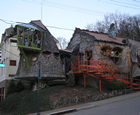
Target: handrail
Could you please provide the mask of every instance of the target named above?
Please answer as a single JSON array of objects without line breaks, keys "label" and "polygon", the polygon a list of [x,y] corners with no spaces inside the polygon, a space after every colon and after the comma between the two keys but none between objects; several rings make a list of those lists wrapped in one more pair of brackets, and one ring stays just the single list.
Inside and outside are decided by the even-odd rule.
[{"label": "handrail", "polygon": [[[136,80],[140,82],[140,81],[139,79],[135,79],[131,78],[128,77],[128,73],[127,75],[121,74],[118,73],[118,71],[114,73],[114,69],[113,69],[112,65],[104,63],[103,61],[95,61],[89,60],[91,61],[79,61],[75,63],[77,64],[73,64],[71,61],[71,68],[73,72],[74,74],[74,72],[76,73],[80,72],[79,73],[81,72],[82,74],[83,72],[94,77],[95,78],[100,79],[100,80],[108,82],[112,81],[112,79],[116,79],[118,81],[123,81],[126,85],[127,83],[127,88],[132,88],[133,90],[132,86],[137,84],[132,82],[134,81],[132,80]],[[93,74],[97,73],[101,76],[96,76]],[[104,75],[103,72],[107,72],[107,75]],[[140,86],[140,83],[136,85]],[[106,78],[109,80],[109,81],[106,80]]]},{"label": "handrail", "polygon": [[140,81],[140,79],[133,78],[133,80]]}]

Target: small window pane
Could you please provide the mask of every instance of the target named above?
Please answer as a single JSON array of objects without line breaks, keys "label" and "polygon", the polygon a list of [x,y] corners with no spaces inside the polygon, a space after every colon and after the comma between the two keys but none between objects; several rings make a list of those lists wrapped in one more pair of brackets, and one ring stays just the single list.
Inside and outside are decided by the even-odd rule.
[{"label": "small window pane", "polygon": [[17,41],[15,40],[11,40],[11,46],[17,46]]},{"label": "small window pane", "polygon": [[10,65],[12,66],[16,66],[16,60],[10,60]]}]

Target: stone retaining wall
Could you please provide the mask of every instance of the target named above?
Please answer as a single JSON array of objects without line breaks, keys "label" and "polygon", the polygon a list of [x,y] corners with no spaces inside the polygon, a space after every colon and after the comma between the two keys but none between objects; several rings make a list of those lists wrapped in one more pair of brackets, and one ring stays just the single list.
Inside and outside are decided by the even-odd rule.
[{"label": "stone retaining wall", "polygon": [[86,96],[82,96],[78,97],[77,96],[73,98],[65,98],[61,97],[61,98],[55,101],[51,102],[50,103],[50,108],[53,109],[57,108],[61,106],[74,104],[75,102],[75,104],[80,103],[87,102],[96,101],[104,99],[109,98],[116,96],[125,94],[133,92],[131,89],[126,89],[122,90],[115,90],[108,93],[102,93],[98,95],[94,95],[90,94],[90,95],[87,94]]}]

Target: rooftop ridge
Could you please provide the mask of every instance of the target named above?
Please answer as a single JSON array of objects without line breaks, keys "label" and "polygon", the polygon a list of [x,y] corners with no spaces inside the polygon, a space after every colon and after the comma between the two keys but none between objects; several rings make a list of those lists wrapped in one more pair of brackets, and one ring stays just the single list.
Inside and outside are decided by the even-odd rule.
[{"label": "rooftop ridge", "polygon": [[91,31],[87,29],[83,29],[77,28],[75,29],[80,30],[86,32],[90,32],[100,34],[110,35],[107,33],[106,33],[95,31]]}]

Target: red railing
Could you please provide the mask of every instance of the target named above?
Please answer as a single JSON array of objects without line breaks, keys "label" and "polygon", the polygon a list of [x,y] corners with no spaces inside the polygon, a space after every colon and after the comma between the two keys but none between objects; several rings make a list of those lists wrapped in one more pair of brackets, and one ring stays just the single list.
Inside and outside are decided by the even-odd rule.
[{"label": "red railing", "polygon": [[[74,65],[71,61],[71,69],[74,75],[75,74],[80,74],[80,73],[85,75],[86,74],[98,79],[108,83],[113,82],[113,80],[119,81],[123,81],[127,86],[127,88],[138,89],[140,89],[140,84],[140,80],[137,79],[138,82],[139,80],[139,84],[137,83],[133,83],[133,80],[137,80],[135,79],[129,78],[127,74],[125,77],[123,73],[123,75],[118,73],[118,72],[115,73],[112,65],[111,64],[107,64],[103,63],[103,60],[102,62],[98,61],[79,61],[75,64]],[[138,88],[132,88],[132,86],[139,86]],[[84,85],[85,83],[85,82],[84,80]],[[85,76],[84,79],[85,80]]]}]

